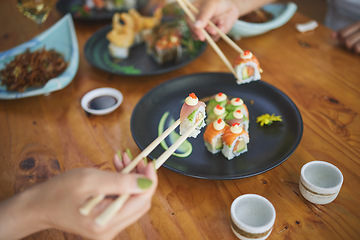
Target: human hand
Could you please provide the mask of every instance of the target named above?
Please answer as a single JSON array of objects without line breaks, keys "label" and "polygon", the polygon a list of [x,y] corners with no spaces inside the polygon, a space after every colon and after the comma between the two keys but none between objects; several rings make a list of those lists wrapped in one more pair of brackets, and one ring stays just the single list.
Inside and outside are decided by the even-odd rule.
[{"label": "human hand", "polygon": [[[7,239],[17,239],[38,231],[50,228],[53,228],[72,233],[78,234],[90,239],[112,239],[121,231],[136,221],[150,209],[152,197],[155,192],[157,185],[157,176],[153,163],[146,164],[142,160],[137,166],[135,171],[129,174],[124,174],[91,168],[74,169],[28,189],[1,204],[0,209],[5,209],[14,216],[8,224],[8,235],[4,225],[4,237],[9,236]],[[120,211],[104,226],[97,225],[94,220],[113,200],[112,198],[107,198],[97,205],[90,214],[89,216],[80,215],[79,208],[92,197],[100,194],[108,196],[117,196],[123,194],[131,194],[131,196]],[[118,172],[130,162],[128,155],[123,153],[123,159],[122,163],[116,155],[114,157],[114,164]],[[145,190],[143,184],[139,185],[139,181],[147,185]],[[0,216],[0,224],[5,219]]]},{"label": "human hand", "polygon": [[192,22],[191,20],[187,18],[187,22],[191,31],[192,35],[195,40],[199,40],[204,41],[205,37],[201,31],[201,29],[205,29],[210,35],[214,40],[219,40],[219,35],[215,28],[208,25],[208,21],[212,21],[222,32],[227,33],[231,30],[232,26],[239,17],[239,11],[237,5],[231,0],[198,0],[193,4],[198,8],[199,12],[196,17],[196,23]]},{"label": "human hand", "polygon": [[338,40],[339,44],[349,50],[352,51],[357,54],[360,54],[360,22],[356,22],[358,23],[353,24],[338,31],[333,33],[332,37]]}]

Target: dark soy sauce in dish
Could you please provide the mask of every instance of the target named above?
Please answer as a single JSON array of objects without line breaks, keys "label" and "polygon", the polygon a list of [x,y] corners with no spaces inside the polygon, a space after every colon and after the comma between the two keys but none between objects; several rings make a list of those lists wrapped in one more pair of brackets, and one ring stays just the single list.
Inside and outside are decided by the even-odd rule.
[{"label": "dark soy sauce in dish", "polygon": [[100,96],[93,99],[88,103],[88,108],[95,110],[103,110],[111,107],[117,104],[118,100],[114,97],[113,96],[103,95],[105,96]]}]

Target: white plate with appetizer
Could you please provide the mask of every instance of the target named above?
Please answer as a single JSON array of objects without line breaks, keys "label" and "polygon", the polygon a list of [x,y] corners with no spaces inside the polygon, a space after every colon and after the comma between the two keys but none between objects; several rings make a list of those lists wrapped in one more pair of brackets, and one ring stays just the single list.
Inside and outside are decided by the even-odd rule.
[{"label": "white plate with appetizer", "polygon": [[[133,137],[139,148],[143,150],[148,145],[169,126],[180,117],[180,110],[184,103],[185,98],[194,92],[200,101],[204,101],[208,107],[210,99],[220,93],[226,94],[228,99],[228,105],[231,100],[240,98],[239,104],[247,106],[248,114],[245,110],[241,112],[248,118],[244,122],[244,126],[248,131],[248,138],[242,146],[238,146],[230,151],[240,151],[235,156],[225,151],[214,152],[205,144],[204,137],[205,128],[201,129],[200,134],[195,138],[189,138],[180,147],[162,166],[181,174],[197,178],[212,179],[235,179],[248,177],[263,173],[277,166],[286,160],[295,150],[299,144],[302,137],[303,125],[300,113],[296,106],[288,96],[275,87],[261,80],[238,85],[233,75],[229,73],[200,73],[178,77],[159,85],[147,93],[137,104],[132,114],[131,121],[131,130]],[[154,150],[149,156],[153,159],[158,158],[167,147],[171,145],[179,136],[179,128],[168,136],[163,143]],[[208,122],[207,126],[213,124]]]},{"label": "white plate with appetizer", "polygon": [[[0,99],[12,99],[29,97],[39,95],[46,95],[50,93],[64,88],[71,82],[77,72],[79,61],[79,52],[77,39],[73,22],[71,15],[67,14],[47,30],[29,41],[11,49],[0,53],[0,78],[1,82],[0,91]],[[40,61],[29,62],[29,59],[37,59]],[[21,76],[24,81],[15,81]],[[50,61],[57,67],[51,67]],[[42,61],[44,64],[37,64]]]}]

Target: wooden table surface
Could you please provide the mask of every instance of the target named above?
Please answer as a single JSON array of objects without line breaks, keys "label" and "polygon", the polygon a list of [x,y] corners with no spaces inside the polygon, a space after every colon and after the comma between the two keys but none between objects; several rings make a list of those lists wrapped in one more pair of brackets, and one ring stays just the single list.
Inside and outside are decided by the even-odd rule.
[{"label": "wooden table surface", "polygon": [[[297,12],[292,19],[282,27],[260,36],[240,40],[236,43],[243,49],[249,49],[257,56],[264,71],[262,79],[280,89],[294,101],[302,115],[304,128],[302,140],[293,154],[283,163],[270,171],[248,178],[233,180],[204,180],[181,175],[165,168],[158,169],[159,184],[151,209],[144,217],[121,233],[116,239],[236,239],[230,228],[230,206],[233,200],[240,195],[250,193],[262,195],[272,202],[276,210],[277,219],[269,239],[360,239],[360,103],[360,57],[338,47],[330,37],[330,29],[320,25],[315,31],[303,34],[296,31],[294,25],[310,20]],[[140,152],[132,137],[130,130],[130,116],[137,102],[152,88],[177,76],[201,72],[229,72],[226,67],[210,47],[198,58],[185,67],[169,73],[148,77],[128,77],[113,75],[93,68],[84,57],[83,48],[88,38],[106,23],[93,23],[75,22],[80,52],[79,69],[71,84],[62,90],[43,96],[12,100],[0,100],[0,199],[4,199],[28,187],[52,176],[76,167],[97,167],[103,169],[113,169],[111,162],[113,154],[119,149],[129,148],[135,156]],[[344,174],[344,183],[339,195],[334,202],[326,205],[316,205],[305,200],[300,194],[298,182],[301,166],[312,160],[324,160],[337,166]],[[4,1],[0,2],[0,51],[6,50],[30,39],[50,26],[62,16],[54,10],[45,25],[39,27],[18,13],[13,1]],[[100,87],[112,87],[120,90],[124,95],[124,103],[114,112],[105,116],[89,116],[81,109],[80,100],[87,91]],[[25,239],[82,239],[81,237],[55,230],[48,230],[30,236]],[[36,158],[36,166],[27,170],[21,169],[21,162],[29,157]],[[234,59],[236,53],[220,40],[219,45],[230,59]]]}]

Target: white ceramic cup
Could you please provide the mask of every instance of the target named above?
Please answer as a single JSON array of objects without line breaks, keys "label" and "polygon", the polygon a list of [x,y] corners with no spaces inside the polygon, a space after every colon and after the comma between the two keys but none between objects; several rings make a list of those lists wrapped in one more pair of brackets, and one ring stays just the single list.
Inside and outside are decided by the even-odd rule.
[{"label": "white ceramic cup", "polygon": [[231,227],[234,233],[239,239],[244,240],[253,240],[251,239],[261,240],[266,239],[270,235],[275,221],[276,215],[275,209],[269,200],[259,195],[253,194],[245,194],[240,196],[234,200],[231,206]]},{"label": "white ceramic cup", "polygon": [[299,187],[300,191],[304,198],[313,203],[318,204],[326,204],[331,202],[337,197],[342,185],[343,181],[343,176],[340,170],[334,165],[324,161],[312,161],[307,163],[302,167],[300,176]]}]

